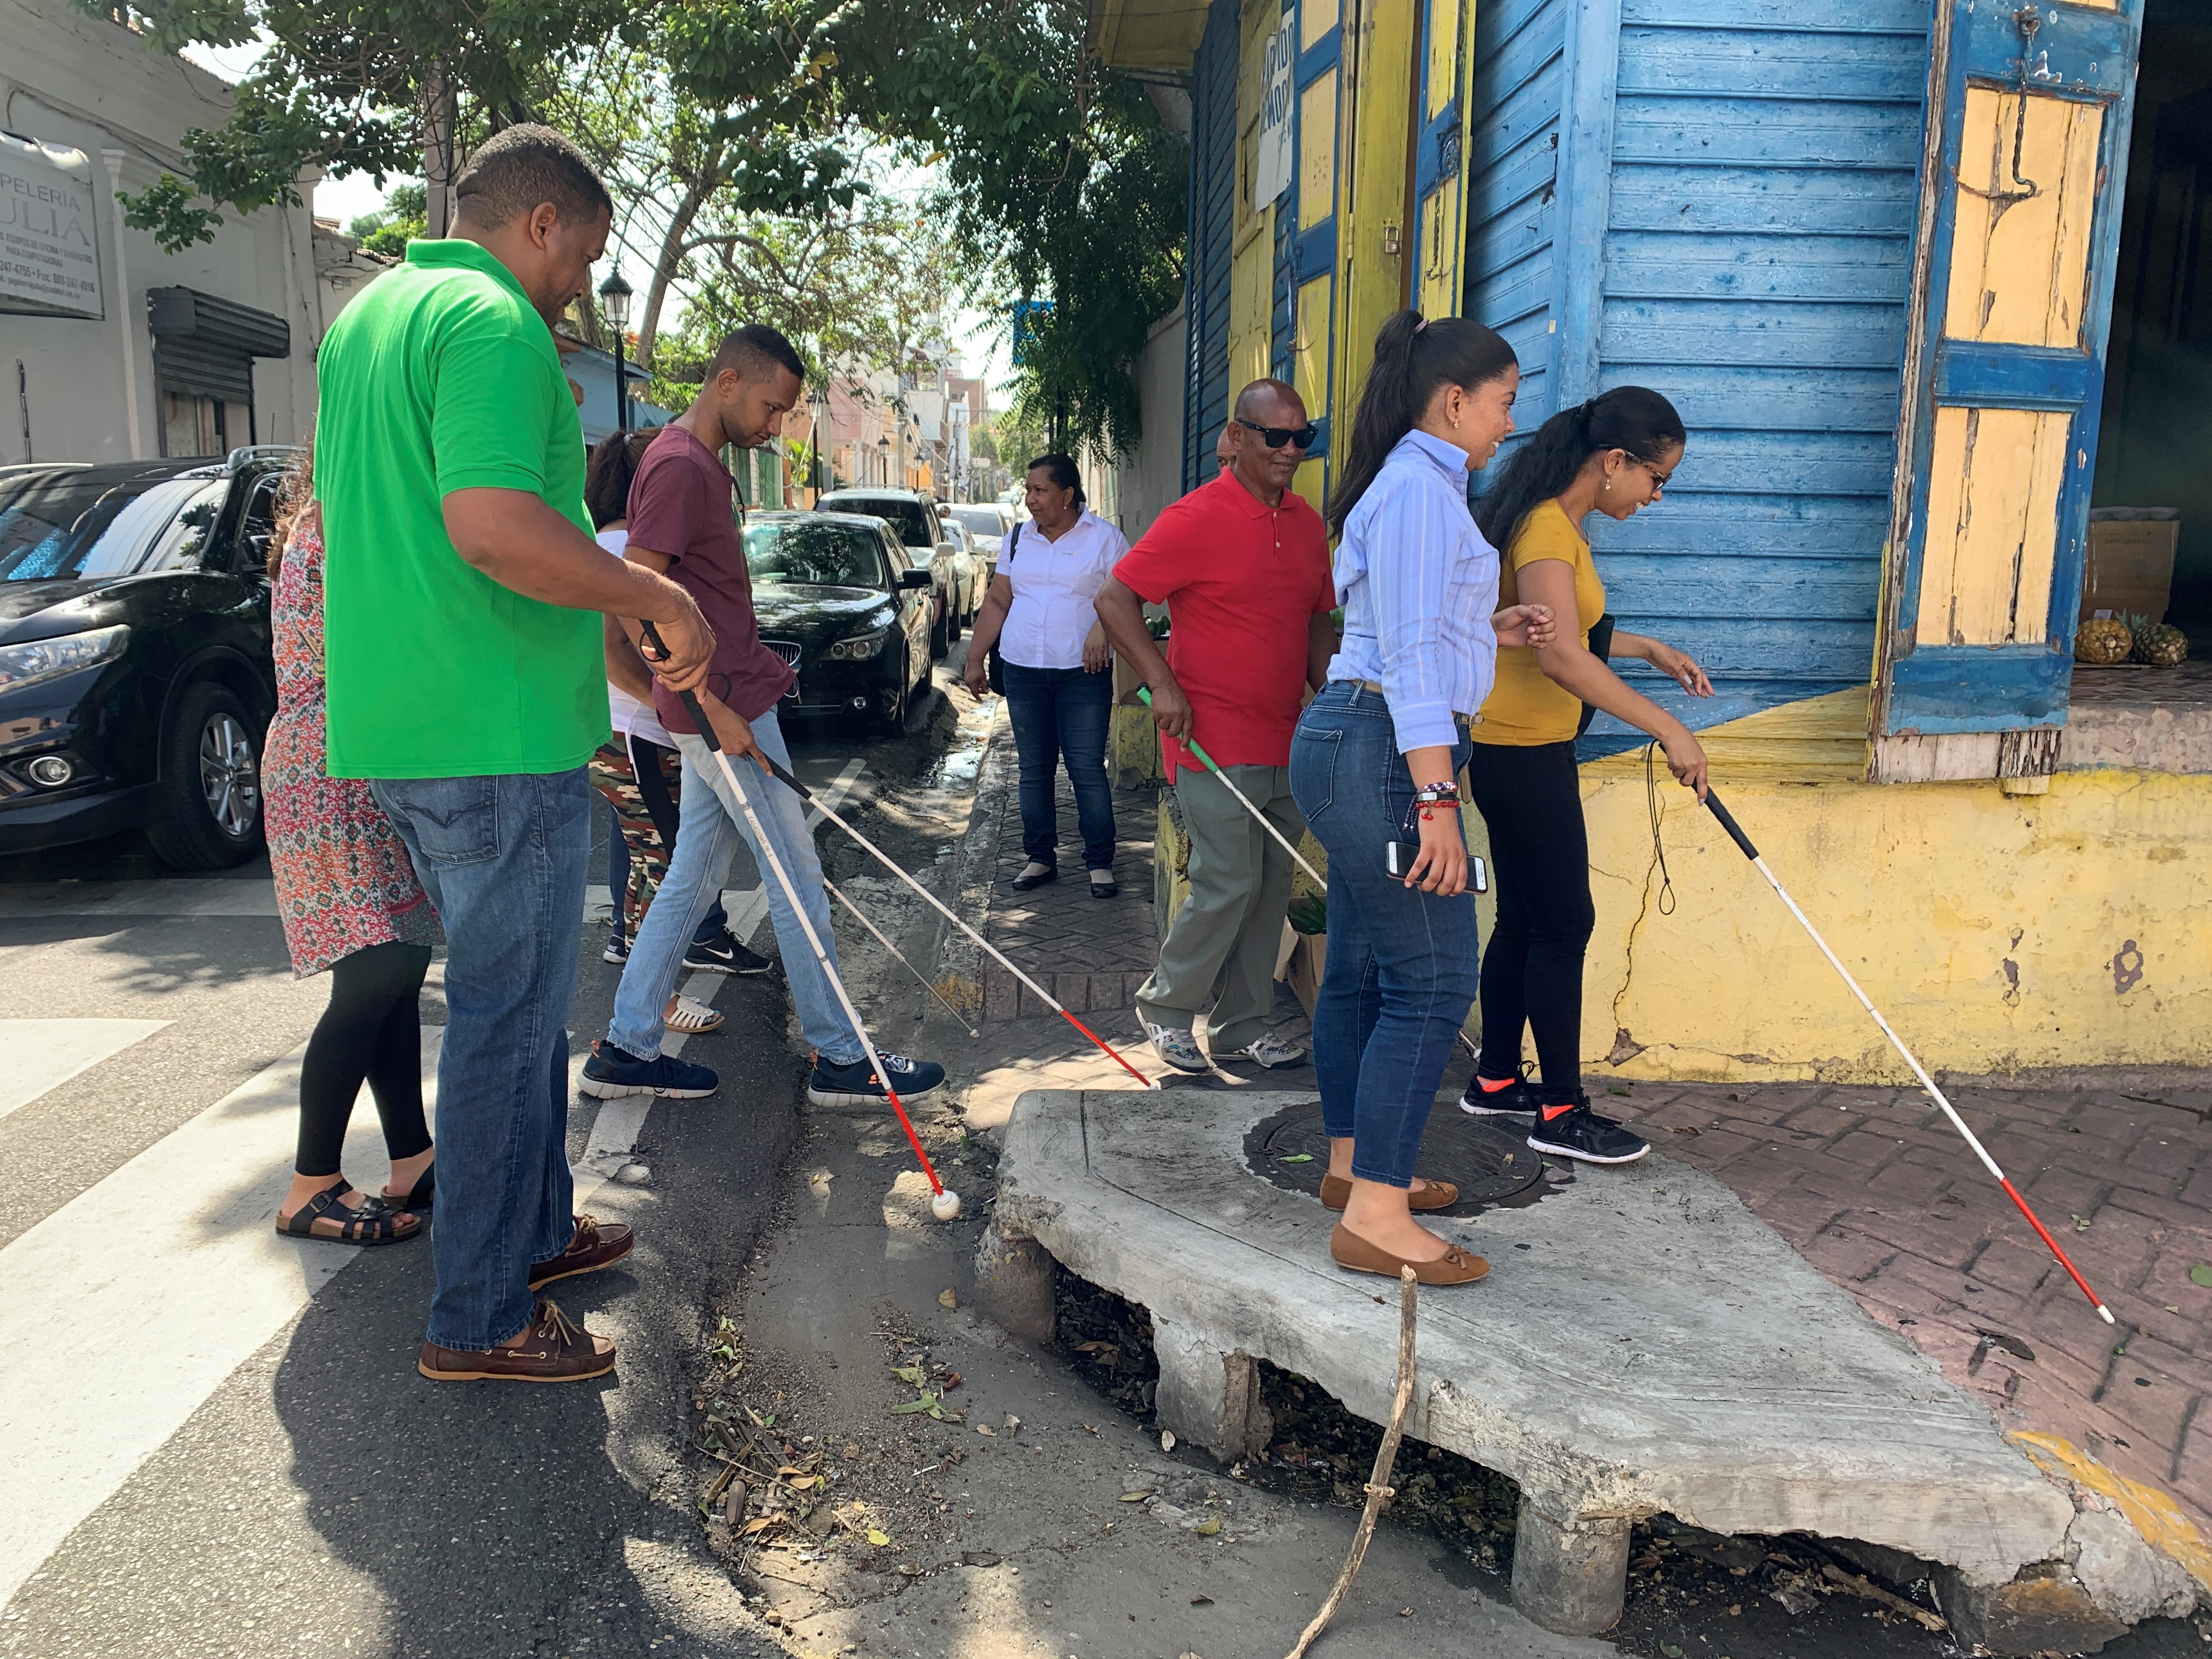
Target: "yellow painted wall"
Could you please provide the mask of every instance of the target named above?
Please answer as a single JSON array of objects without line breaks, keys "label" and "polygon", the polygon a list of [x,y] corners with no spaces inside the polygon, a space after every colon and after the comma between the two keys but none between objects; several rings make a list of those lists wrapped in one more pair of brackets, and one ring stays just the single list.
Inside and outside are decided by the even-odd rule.
[{"label": "yellow painted wall", "polygon": [[[1931,1069],[1979,1073],[2058,1066],[2212,1065],[2212,776],[2108,771],[2060,773],[2043,796],[2008,797],[1991,781],[1877,786],[1852,781],[1792,783],[1715,766],[1716,782],[1769,865],[1907,1042]],[[1595,1077],[1910,1082],[1907,1072],[1778,899],[1708,814],[1660,771],[1662,836],[1677,903],[1670,916],[1656,914],[1658,885],[1640,751],[1583,769],[1597,920],[1586,973],[1583,1051]]]}]

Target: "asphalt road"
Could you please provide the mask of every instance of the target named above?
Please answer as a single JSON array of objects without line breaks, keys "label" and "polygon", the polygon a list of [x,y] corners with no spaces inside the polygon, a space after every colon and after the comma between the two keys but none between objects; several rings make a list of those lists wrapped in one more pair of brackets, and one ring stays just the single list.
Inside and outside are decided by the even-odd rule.
[{"label": "asphalt road", "polygon": [[[432,1271],[425,1245],[362,1251],[276,1239],[269,1224],[290,1166],[298,1054],[325,1001],[326,981],[292,979],[264,866],[180,882],[125,839],[0,861],[0,1267],[6,1267],[8,1353],[0,1363],[0,1477],[12,1518],[0,1532],[0,1655],[746,1655],[760,1652],[726,1573],[702,1546],[679,1451],[706,1338],[701,1310],[726,1302],[770,1212],[773,1176],[796,1135],[804,1062],[787,1039],[782,980],[693,979],[729,1018],[687,1049],[726,1079],[719,1096],[615,1118],[579,1096],[570,1120],[581,1208],[637,1224],[641,1245],[623,1268],[558,1286],[560,1304],[621,1346],[615,1376],[567,1388],[428,1384],[414,1371]],[[799,775],[864,806],[884,780],[925,775],[952,721],[941,698],[902,740],[863,744],[833,728],[793,733]],[[577,1056],[605,1028],[619,970],[599,961],[604,928],[586,926],[572,1043]],[[364,1102],[348,1147],[347,1170],[364,1187],[384,1173],[373,1112]],[[605,1182],[587,1156],[612,1149],[651,1166],[646,1185]],[[750,866],[732,872],[733,895],[757,886]],[[434,970],[425,1024],[443,1022]]]}]

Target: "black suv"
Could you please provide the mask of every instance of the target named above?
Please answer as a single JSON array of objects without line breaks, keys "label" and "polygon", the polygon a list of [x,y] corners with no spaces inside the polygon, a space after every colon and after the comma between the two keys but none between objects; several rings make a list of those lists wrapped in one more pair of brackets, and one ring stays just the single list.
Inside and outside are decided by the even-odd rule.
[{"label": "black suv", "polygon": [[49,463],[0,467],[0,854],[72,842],[142,828],[164,862],[187,871],[228,867],[252,859],[263,847],[260,752],[275,702],[266,561],[276,486],[294,452],[264,447],[236,451],[222,461],[167,460],[106,465]]}]

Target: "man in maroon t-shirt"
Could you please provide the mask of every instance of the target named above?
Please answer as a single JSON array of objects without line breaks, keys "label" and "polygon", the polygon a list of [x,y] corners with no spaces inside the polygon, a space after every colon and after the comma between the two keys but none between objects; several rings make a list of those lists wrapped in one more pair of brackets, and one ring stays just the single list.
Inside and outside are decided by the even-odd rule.
[{"label": "man in maroon t-shirt", "polygon": [[[725,338],[708,365],[700,396],[648,448],[630,489],[626,557],[666,575],[690,593],[715,633],[715,648],[700,700],[744,791],[739,801],[679,698],[655,694],[656,711],[683,755],[678,832],[670,866],[629,950],[607,1040],[594,1044],[580,1086],[602,1099],[641,1094],[695,1098],[719,1086],[713,1071],[660,1053],[670,993],[695,930],[722,888],[739,835],[754,851],[804,1038],[817,1053],[808,1097],[817,1104],[881,1103],[885,1093],[745,815],[750,805],[835,968],[835,937],[820,866],[799,796],[769,775],[766,762],[791,766],[775,709],[794,680],[793,669],[761,641],[732,477],[719,457],[725,447],[756,447],[771,440],[803,391],[803,364],[789,342],[775,330],[754,324]],[[943,1081],[943,1067],[884,1053],[890,1084],[905,1099],[924,1095]]]},{"label": "man in maroon t-shirt", "polygon": [[[1169,507],[1117,565],[1095,603],[1110,639],[1152,690],[1167,766],[1190,845],[1188,897],[1172,922],[1154,971],[1137,994],[1138,1012],[1159,1058],[1179,1071],[1205,1072],[1209,1062],[1192,1036],[1195,1016],[1212,1001],[1207,1045],[1217,1060],[1236,1055],[1268,1068],[1298,1064],[1308,1055],[1268,1030],[1275,965],[1293,868],[1289,854],[1183,744],[1193,738],[1293,845],[1304,830],[1291,794],[1287,767],[1292,735],[1308,686],[1319,688],[1338,644],[1331,615],[1336,606],[1326,528],[1318,513],[1288,487],[1315,434],[1297,392],[1281,380],[1259,380],[1242,390],[1223,439],[1231,463],[1214,478]],[[1164,659],[1145,627],[1139,602],[1168,605],[1173,622]]]}]

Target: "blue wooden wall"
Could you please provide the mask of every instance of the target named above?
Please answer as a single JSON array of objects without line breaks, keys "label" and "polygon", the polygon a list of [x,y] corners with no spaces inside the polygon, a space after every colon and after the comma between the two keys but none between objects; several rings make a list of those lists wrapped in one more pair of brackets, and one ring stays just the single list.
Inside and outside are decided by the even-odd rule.
[{"label": "blue wooden wall", "polygon": [[[1564,21],[1558,0],[1508,0],[1483,16],[1495,44],[1480,60],[1474,138],[1480,208],[1470,216],[1474,313],[1504,329],[1535,374],[1522,398],[1525,426],[1607,386],[1646,384],[1674,401],[1692,434],[1686,459],[1665,500],[1623,526],[1594,515],[1589,525],[1613,610],[1626,628],[1659,635],[1698,656],[1740,713],[1867,683],[1871,669],[1881,550],[1887,535],[1928,57],[1929,0],[1841,0],[1824,9],[1768,0],[1587,0]],[[1619,748],[1623,727],[1601,716],[1592,747]],[[1557,199],[1540,191],[1553,137],[1559,141]],[[1641,688],[1662,695],[1667,684],[1634,665]]]},{"label": "blue wooden wall", "polygon": [[1186,297],[1188,325],[1182,488],[1187,491],[1216,476],[1212,453],[1225,421],[1232,257],[1237,185],[1237,88],[1241,40],[1238,0],[1213,0],[1193,70],[1193,122]]},{"label": "blue wooden wall", "polygon": [[[1462,271],[1464,313],[1499,331],[1513,346],[1523,368],[1516,420],[1529,431],[1555,408],[1553,356],[1555,288],[1553,261],[1561,118],[1566,80],[1564,51],[1567,0],[1486,0],[1477,5],[1470,122],[1468,234]],[[1502,465],[1515,447],[1509,443],[1492,465]]]}]

